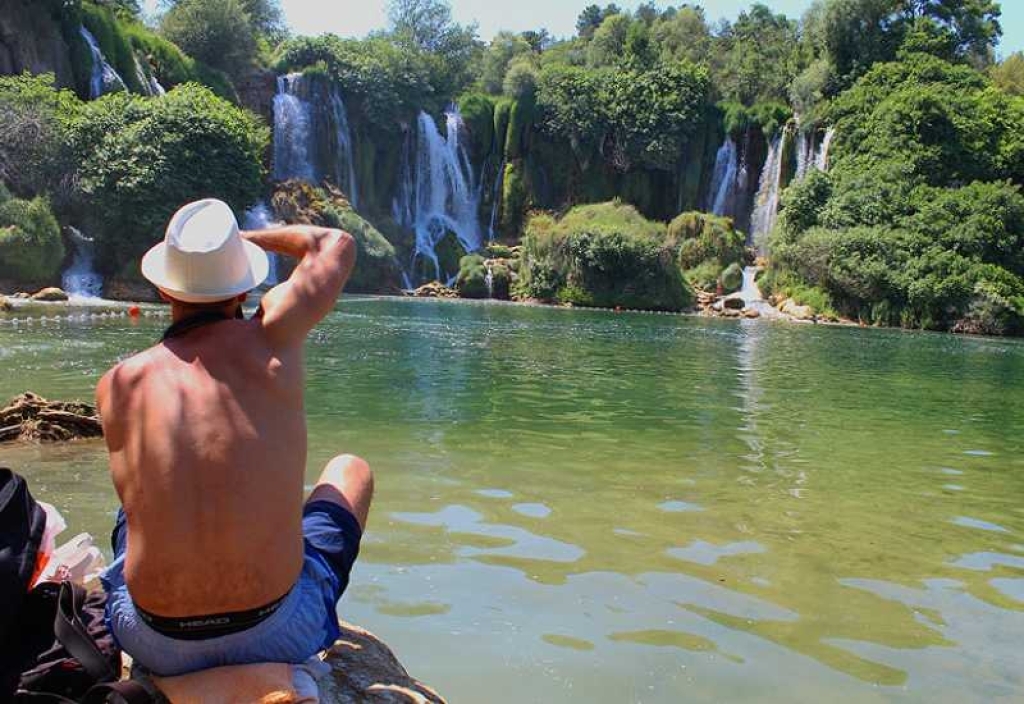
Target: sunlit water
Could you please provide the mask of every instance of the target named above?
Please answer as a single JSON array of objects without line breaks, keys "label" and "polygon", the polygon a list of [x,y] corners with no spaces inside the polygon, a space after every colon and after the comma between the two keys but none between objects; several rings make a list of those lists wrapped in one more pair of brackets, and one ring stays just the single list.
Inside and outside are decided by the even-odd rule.
[{"label": "sunlit water", "polygon": [[[1024,697],[1024,345],[1018,342],[884,331],[423,301],[347,299],[313,335],[309,344],[310,479],[331,455],[344,451],[367,456],[377,473],[377,496],[360,561],[339,612],[384,637],[412,672],[458,702],[679,702],[683,701],[914,702],[1021,701]],[[0,397],[29,388],[55,398],[89,397],[100,373],[112,362],[152,343],[165,320],[93,319],[0,326]],[[54,447],[0,446],[0,459],[28,475],[38,496],[59,505],[74,531],[107,532],[116,506],[99,443]]]}]

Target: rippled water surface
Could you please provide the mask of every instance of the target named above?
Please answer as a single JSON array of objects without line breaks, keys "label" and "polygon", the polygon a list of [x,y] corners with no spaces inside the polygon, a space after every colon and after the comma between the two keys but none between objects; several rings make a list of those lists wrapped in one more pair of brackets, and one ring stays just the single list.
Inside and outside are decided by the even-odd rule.
[{"label": "rippled water surface", "polygon": [[[473,304],[351,298],[317,329],[309,344],[310,479],[331,455],[345,451],[365,455],[376,470],[377,495],[364,548],[340,614],[384,636],[411,670],[457,702],[674,702],[687,701],[882,702],[1023,701],[1024,690],[1024,345],[1018,342],[881,331]],[[121,319],[0,325],[0,397],[29,388],[55,398],[86,397],[107,365],[152,343],[164,321],[149,318],[134,326]],[[74,531],[107,532],[116,505],[100,444],[84,443],[55,448],[1,447],[0,459],[29,475],[37,494],[61,507]]]}]

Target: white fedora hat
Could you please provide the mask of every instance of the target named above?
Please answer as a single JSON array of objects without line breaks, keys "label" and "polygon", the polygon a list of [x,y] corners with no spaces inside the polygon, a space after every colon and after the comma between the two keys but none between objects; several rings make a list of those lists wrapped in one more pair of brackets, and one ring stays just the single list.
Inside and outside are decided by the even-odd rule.
[{"label": "white fedora hat", "polygon": [[143,258],[141,268],[143,276],[172,298],[188,303],[207,303],[227,300],[253,289],[268,277],[269,261],[265,251],[241,237],[235,215],[227,204],[217,199],[206,199],[187,204],[177,211],[168,225],[164,241],[151,248]]}]

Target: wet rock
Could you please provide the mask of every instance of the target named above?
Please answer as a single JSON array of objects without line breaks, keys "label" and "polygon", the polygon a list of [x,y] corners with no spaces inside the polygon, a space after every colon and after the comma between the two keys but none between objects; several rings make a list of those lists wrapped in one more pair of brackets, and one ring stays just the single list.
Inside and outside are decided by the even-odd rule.
[{"label": "wet rock", "polygon": [[[359,627],[340,621],[341,636],[328,652],[324,661],[329,670],[316,681],[321,704],[446,704],[446,700],[433,689],[410,676],[389,647],[373,634]],[[158,689],[155,681],[141,668],[132,666],[130,657],[125,654],[122,678],[136,680],[154,695],[158,704],[165,704],[168,700]],[[294,702],[294,693],[276,692],[259,700],[265,702]],[[233,670],[237,677],[246,666],[219,668],[221,675]],[[201,684],[182,682],[183,678],[175,678],[186,691]],[[186,675],[187,679],[197,675]]]},{"label": "wet rock", "polygon": [[157,303],[161,302],[157,289],[150,283],[140,280],[111,279],[106,282],[104,293],[104,297],[110,300],[137,302],[150,302]]},{"label": "wet rock", "polygon": [[68,300],[68,293],[57,287],[48,287],[42,289],[31,296],[32,300],[36,301],[59,302]]},{"label": "wet rock", "polygon": [[432,281],[419,287],[412,292],[412,296],[424,298],[455,298],[459,296],[456,291],[436,281]]},{"label": "wet rock", "polygon": [[51,402],[31,392],[27,392],[16,397],[0,411],[0,443],[17,440],[25,440],[39,442],[62,442],[82,438],[102,436],[102,426],[95,407],[89,404],[77,402]]},{"label": "wet rock", "polygon": [[746,307],[745,301],[741,298],[727,298],[723,300],[723,307],[728,310],[740,311]]},{"label": "wet rock", "polygon": [[4,297],[0,295],[0,312],[9,312],[13,307],[11,303]]},{"label": "wet rock", "polygon": [[734,308],[727,308],[721,312],[722,317],[731,318],[739,318],[741,315],[741,311]]},{"label": "wet rock", "polygon": [[341,622],[342,636],[329,651],[326,662],[331,668],[331,673],[319,681],[321,701],[327,704],[354,704],[368,702],[383,704],[445,704],[445,699],[434,690],[411,677],[388,646],[371,633],[359,627]]},{"label": "wet rock", "polygon": [[809,306],[798,305],[794,300],[790,299],[785,301],[781,308],[781,312],[797,320],[813,320],[816,316],[813,308]]},{"label": "wet rock", "polygon": [[761,317],[761,313],[757,309],[751,308],[747,308],[742,311],[743,317],[750,319],[756,319]]},{"label": "wet rock", "polygon": [[18,299],[22,300],[31,298],[29,294],[25,292],[18,292],[9,297],[13,299]]}]

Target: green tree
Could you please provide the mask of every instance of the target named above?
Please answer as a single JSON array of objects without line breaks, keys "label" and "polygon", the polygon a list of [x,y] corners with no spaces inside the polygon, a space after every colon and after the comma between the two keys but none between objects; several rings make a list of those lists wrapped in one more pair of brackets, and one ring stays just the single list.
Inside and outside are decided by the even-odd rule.
[{"label": "green tree", "polygon": [[781,14],[775,14],[764,4],[756,3],[748,11],[741,13],[734,24],[727,26],[715,42],[714,81],[717,89],[725,99],[748,105],[764,101],[785,101],[788,97],[790,85],[799,68],[798,24]]},{"label": "green tree", "polygon": [[686,5],[655,23],[652,29],[653,39],[660,52],[661,58],[667,61],[676,61],[685,59],[697,64],[708,60],[712,41],[711,34],[703,8],[697,6]]},{"label": "green tree", "polygon": [[0,183],[6,183],[18,194],[29,196],[49,192],[63,200],[71,184],[68,176],[73,169],[73,156],[67,144],[67,127],[81,106],[73,92],[55,89],[53,73],[34,76],[24,75],[0,77],[0,124],[4,125],[0,133]]},{"label": "green tree", "polygon": [[1016,52],[1001,62],[992,66],[989,70],[989,74],[995,85],[1011,95],[1024,96],[1024,53]]},{"label": "green tree", "polygon": [[172,42],[176,44],[187,54],[207,65],[223,71],[236,80],[246,76],[256,63],[257,47],[255,29],[240,0],[180,0],[161,19],[160,32]]},{"label": "green tree", "polygon": [[608,66],[616,63],[622,59],[628,32],[632,23],[628,16],[621,14],[614,14],[607,17],[596,30],[587,48],[587,64],[592,67]]},{"label": "green tree", "polygon": [[480,82],[483,89],[488,93],[497,94],[501,92],[509,64],[518,56],[531,54],[534,48],[522,37],[510,32],[499,32],[484,52],[480,64]]},{"label": "green tree", "polygon": [[124,263],[135,261],[158,238],[171,214],[183,203],[203,197],[218,197],[228,202],[238,212],[259,198],[264,174],[262,159],[269,142],[269,130],[251,113],[233,106],[201,86],[190,84],[174,89],[158,101],[119,92],[86,104],[72,126],[71,139],[79,163],[78,178],[82,201],[87,202],[88,231],[96,238],[100,262],[107,272],[117,272]]}]

